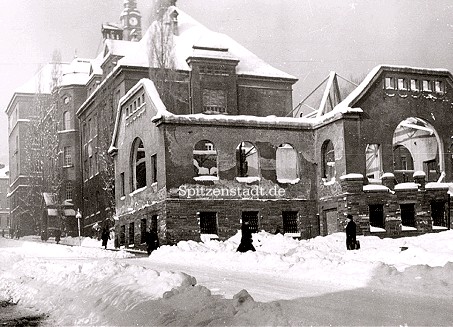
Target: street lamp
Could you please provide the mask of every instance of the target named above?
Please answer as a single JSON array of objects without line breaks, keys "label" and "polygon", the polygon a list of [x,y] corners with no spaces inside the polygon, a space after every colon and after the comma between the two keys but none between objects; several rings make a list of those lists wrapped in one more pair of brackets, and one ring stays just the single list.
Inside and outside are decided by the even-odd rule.
[{"label": "street lamp", "polygon": [[79,209],[77,209],[77,213],[76,216],[78,223],[78,230],[79,242],[79,246],[81,246],[81,224],[80,219],[81,221],[82,216]]}]

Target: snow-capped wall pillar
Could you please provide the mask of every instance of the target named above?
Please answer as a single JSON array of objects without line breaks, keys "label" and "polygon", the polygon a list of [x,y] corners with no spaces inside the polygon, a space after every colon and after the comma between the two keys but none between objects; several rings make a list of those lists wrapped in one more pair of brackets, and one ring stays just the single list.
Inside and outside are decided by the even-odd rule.
[{"label": "snow-capped wall pillar", "polygon": [[426,181],[426,174],[422,171],[415,171],[413,175],[414,181],[415,183],[420,185],[419,188],[420,190],[424,190],[425,189]]},{"label": "snow-capped wall pillar", "polygon": [[386,186],[387,187],[391,190],[394,190],[395,184],[395,177],[393,173],[384,173],[382,176],[382,185]]}]

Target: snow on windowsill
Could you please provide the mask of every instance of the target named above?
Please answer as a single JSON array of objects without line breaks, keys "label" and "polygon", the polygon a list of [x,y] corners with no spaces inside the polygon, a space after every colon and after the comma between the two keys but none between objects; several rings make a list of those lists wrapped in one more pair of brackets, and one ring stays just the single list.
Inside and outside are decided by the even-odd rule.
[{"label": "snow on windowsill", "polygon": [[193,178],[196,181],[215,181],[219,180],[219,177],[217,176],[206,175],[202,176],[197,176]]},{"label": "snow on windowsill", "polygon": [[236,177],[236,180],[239,182],[251,183],[257,181],[259,181],[261,178],[257,176],[252,176],[250,177]]},{"label": "snow on windowsill", "polygon": [[417,229],[415,227],[407,226],[402,225],[401,230],[404,231],[417,231]]},{"label": "snow on windowsill", "polygon": [[217,234],[200,234],[200,238],[203,243],[209,242],[209,241],[213,239],[217,239],[219,238]]},{"label": "snow on windowsill", "polygon": [[376,227],[370,225],[370,232],[386,232],[386,230],[384,228]]},{"label": "snow on windowsill", "polygon": [[147,189],[147,186],[144,186],[144,187],[137,189],[134,191],[130,193],[129,194],[130,197],[132,197],[139,193],[140,193]]},{"label": "snow on windowsill", "polygon": [[433,225],[432,228],[434,230],[448,230],[448,228],[443,226],[439,226]]},{"label": "snow on windowsill", "polygon": [[281,179],[277,178],[277,180],[279,183],[286,184],[297,184],[300,180],[300,178],[292,179]]},{"label": "snow on windowsill", "polygon": [[448,183],[430,182],[425,185],[425,189],[449,189],[449,185]]}]

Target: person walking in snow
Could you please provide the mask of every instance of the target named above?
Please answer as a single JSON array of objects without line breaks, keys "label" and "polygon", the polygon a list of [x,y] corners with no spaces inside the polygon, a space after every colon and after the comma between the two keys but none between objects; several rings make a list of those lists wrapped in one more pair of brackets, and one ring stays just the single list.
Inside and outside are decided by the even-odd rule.
[{"label": "person walking in snow", "polygon": [[59,229],[55,230],[55,240],[56,244],[59,244],[61,237],[61,231],[62,230]]},{"label": "person walking in snow", "polygon": [[146,237],[147,251],[148,255],[150,255],[152,251],[156,250],[159,246],[159,240],[158,235],[156,231],[152,229],[151,229],[146,233]]},{"label": "person walking in snow", "polygon": [[241,239],[237,252],[246,252],[250,250],[251,251],[256,251],[253,245],[253,240],[252,235],[248,221],[244,221],[241,228]]},{"label": "person walking in snow", "polygon": [[350,214],[347,215],[347,220],[348,222],[346,228],[346,242],[347,250],[352,250],[356,249],[356,224],[353,220],[353,216]]},{"label": "person walking in snow", "polygon": [[106,249],[107,249],[107,245],[108,241],[110,238],[110,233],[108,229],[106,228],[105,227],[102,231],[101,238],[102,242],[102,246]]}]

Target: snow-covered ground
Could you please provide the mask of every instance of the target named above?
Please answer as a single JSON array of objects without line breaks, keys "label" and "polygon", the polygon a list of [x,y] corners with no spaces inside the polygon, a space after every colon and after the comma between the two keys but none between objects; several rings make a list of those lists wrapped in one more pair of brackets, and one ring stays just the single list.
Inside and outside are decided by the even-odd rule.
[{"label": "snow-covered ground", "polygon": [[102,249],[99,241],[84,238],[80,247],[77,239],[65,238],[61,242],[77,246],[56,245],[51,241],[43,243],[33,236],[16,240],[0,238],[0,300],[7,300],[50,316],[44,324],[55,326],[91,325],[116,326],[193,326],[230,326],[253,325],[257,326],[312,325],[453,325],[453,230],[411,238],[381,239],[374,237],[359,237],[362,249],[353,251],[346,251],[344,232],[300,241],[281,235],[273,235],[263,232],[253,235],[256,252],[237,253],[240,233],[224,242],[210,241],[203,243],[181,242],[176,246],[162,246],[149,257],[139,256],[123,251],[107,251]]}]

